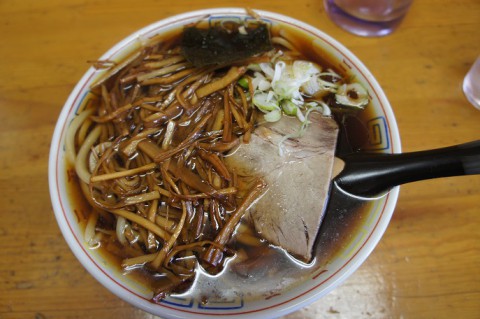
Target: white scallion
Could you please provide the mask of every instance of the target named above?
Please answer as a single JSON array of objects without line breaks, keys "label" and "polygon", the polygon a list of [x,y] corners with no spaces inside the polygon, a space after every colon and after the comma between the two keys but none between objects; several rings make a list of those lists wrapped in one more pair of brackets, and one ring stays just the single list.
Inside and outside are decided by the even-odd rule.
[{"label": "white scallion", "polygon": [[276,109],[264,114],[264,119],[268,122],[275,122],[280,120],[282,115],[282,113],[280,109]]},{"label": "white scallion", "polygon": [[278,101],[277,100],[274,95],[262,92],[258,92],[254,94],[253,101],[254,105],[261,111],[265,113],[267,113],[274,110],[279,109]]},{"label": "white scallion", "polygon": [[335,96],[337,103],[341,104],[341,105],[354,107],[362,109],[367,105],[369,101],[368,97],[368,93],[366,89],[358,83],[352,83],[350,84],[345,84],[339,87]]},{"label": "white scallion", "polygon": [[296,115],[300,122],[303,122],[301,123],[305,122],[306,118],[305,120],[305,117],[300,109],[297,109],[297,111]]},{"label": "white scallion", "polygon": [[284,100],[280,103],[284,113],[288,115],[294,116],[296,115],[298,110],[298,106],[296,104],[289,100]]},{"label": "white scallion", "polygon": [[244,27],[243,25],[238,28],[239,33],[243,35],[247,35],[248,33],[245,27],[245,25]]},{"label": "white scallion", "polygon": [[267,78],[272,79],[274,75],[275,72],[270,63],[260,63],[258,64],[261,70],[265,75]]},{"label": "white scallion", "polygon": [[313,63],[308,61],[298,60],[294,62],[292,68],[292,72],[295,79],[300,82],[304,83],[308,81],[315,75],[319,73],[320,73],[320,69]]}]

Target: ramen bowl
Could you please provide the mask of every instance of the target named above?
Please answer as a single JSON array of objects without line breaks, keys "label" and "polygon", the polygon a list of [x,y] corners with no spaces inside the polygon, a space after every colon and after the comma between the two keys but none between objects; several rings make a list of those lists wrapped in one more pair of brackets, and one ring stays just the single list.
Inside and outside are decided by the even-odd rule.
[{"label": "ramen bowl", "polygon": [[[91,102],[92,94],[89,87],[107,71],[91,67],[75,87],[61,111],[52,140],[49,162],[49,183],[52,203],[58,224],[66,241],[77,258],[90,274],[115,295],[136,307],[164,318],[209,318],[213,317],[260,318],[279,317],[299,309],[317,300],[339,285],[359,267],[372,251],[384,233],[394,210],[398,195],[398,188],[394,188],[385,196],[368,202],[359,223],[355,227],[345,228],[347,235],[343,237],[341,246],[332,253],[316,257],[322,261],[314,265],[300,265],[302,272],[295,280],[295,284],[286,284],[281,288],[251,297],[251,292],[237,291],[228,294],[216,293],[217,297],[211,295],[208,301],[187,295],[171,296],[157,302],[152,302],[152,291],[135,279],[124,273],[121,268],[98,249],[92,249],[84,240],[84,224],[78,216],[79,204],[72,194],[65,146],[68,127],[74,117]],[[364,119],[362,124],[370,134],[366,150],[387,153],[397,153],[401,151],[399,135],[394,115],[386,96],[373,76],[359,59],[344,46],[323,32],[302,22],[283,15],[259,10],[255,11],[266,24],[294,29],[311,42],[315,53],[327,57],[333,66],[354,76],[368,91],[370,98],[368,117]],[[243,8],[220,8],[185,13],[156,22],[132,34],[117,44],[99,59],[119,62],[138,50],[146,40],[159,34],[167,33],[200,20],[216,21],[223,20],[243,21],[251,18]],[[322,238],[316,248],[317,252],[322,250],[321,245],[328,244],[328,238]],[[261,289],[261,283],[257,281],[251,285],[252,289]],[[205,289],[204,286],[193,285],[191,289]]]}]

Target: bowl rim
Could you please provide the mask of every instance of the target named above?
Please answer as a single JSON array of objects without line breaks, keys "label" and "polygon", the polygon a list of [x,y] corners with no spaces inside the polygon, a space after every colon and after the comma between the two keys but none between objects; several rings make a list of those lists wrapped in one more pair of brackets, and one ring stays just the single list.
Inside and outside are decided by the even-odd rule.
[{"label": "bowl rim", "polygon": [[[80,92],[90,83],[96,72],[94,68],[90,67],[75,86],[64,105],[57,121],[53,135],[49,157],[48,175],[51,200],[57,222],[64,237],[71,250],[83,266],[93,277],[115,295],[133,305],[150,313],[168,318],[181,318],[186,315],[198,318],[209,318],[213,316],[240,316],[245,315],[251,318],[266,318],[267,314],[272,317],[278,317],[295,311],[317,300],[331,291],[342,283],[363,263],[376,246],[386,230],[394,210],[399,195],[399,186],[392,189],[387,197],[379,219],[364,243],[344,265],[334,273],[304,293],[281,303],[263,308],[225,313],[218,313],[182,310],[163,304],[162,307],[147,300],[119,283],[100,267],[85,249],[75,236],[74,232],[65,215],[66,208],[61,199],[58,160],[63,149],[62,138],[65,134],[68,119],[79,98]],[[380,85],[363,63],[345,46],[321,30],[289,16],[264,10],[253,10],[263,18],[270,19],[293,26],[322,39],[351,62],[367,81],[377,97],[385,115],[386,123],[391,142],[392,152],[399,153],[401,149],[399,131],[393,111]],[[208,16],[230,15],[235,16],[248,16],[244,8],[226,7],[219,8],[196,10],[171,16],[148,25],[134,32],[120,41],[103,54],[99,59],[106,59],[128,48],[143,35],[157,29],[162,30],[170,24],[182,24],[187,21]],[[319,286],[323,286],[321,290],[314,292]]]}]

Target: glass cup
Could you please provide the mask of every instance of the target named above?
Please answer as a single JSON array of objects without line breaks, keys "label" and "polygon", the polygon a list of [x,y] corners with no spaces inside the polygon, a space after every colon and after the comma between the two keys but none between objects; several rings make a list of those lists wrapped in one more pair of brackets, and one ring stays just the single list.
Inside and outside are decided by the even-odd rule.
[{"label": "glass cup", "polygon": [[465,77],[463,83],[463,90],[466,97],[473,106],[480,110],[480,55],[474,63]]},{"label": "glass cup", "polygon": [[338,25],[344,29],[354,34],[367,37],[384,36],[389,34],[395,30],[399,25],[408,11],[413,0],[324,0],[324,4],[327,12],[331,19]]}]

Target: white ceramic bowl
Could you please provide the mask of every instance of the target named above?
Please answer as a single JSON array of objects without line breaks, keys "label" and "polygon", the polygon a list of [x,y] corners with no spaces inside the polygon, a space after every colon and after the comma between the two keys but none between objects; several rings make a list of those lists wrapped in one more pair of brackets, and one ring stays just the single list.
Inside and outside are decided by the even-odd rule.
[{"label": "white ceramic bowl", "polygon": [[[49,181],[52,203],[59,226],[70,248],[85,268],[104,286],[119,297],[135,306],[153,314],[167,318],[212,318],[210,317],[261,318],[278,317],[294,311],[320,298],[336,287],[357,269],[372,251],[382,236],[391,218],[398,196],[398,188],[393,189],[388,195],[376,201],[363,224],[359,226],[345,243],[345,249],[320,270],[313,271],[302,283],[288,290],[261,300],[247,301],[239,297],[219,303],[212,307],[205,307],[199,300],[185,299],[168,299],[158,305],[150,301],[151,292],[121,273],[116,266],[111,265],[97,250],[89,249],[83,239],[83,234],[74,212],[75,206],[68,195],[65,151],[64,151],[66,128],[79,109],[83,108],[88,103],[89,85],[104,72],[90,68],[76,86],[65,104],[58,120],[52,141],[49,162]],[[284,24],[297,28],[315,40],[315,47],[333,57],[337,67],[349,69],[368,90],[372,99],[370,107],[374,109],[373,116],[366,124],[376,138],[370,146],[378,151],[389,153],[397,153],[401,151],[398,129],[392,110],[381,88],[373,76],[362,63],[345,47],[323,32],[304,23],[282,15],[258,10],[257,13],[264,19],[273,24]],[[168,18],[150,25],[132,34],[120,42],[103,55],[100,59],[119,61],[140,46],[143,39],[204,18],[215,19],[229,17],[246,18],[245,9],[235,8],[218,8],[186,13]]]}]

